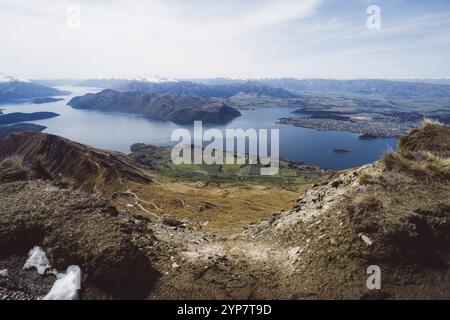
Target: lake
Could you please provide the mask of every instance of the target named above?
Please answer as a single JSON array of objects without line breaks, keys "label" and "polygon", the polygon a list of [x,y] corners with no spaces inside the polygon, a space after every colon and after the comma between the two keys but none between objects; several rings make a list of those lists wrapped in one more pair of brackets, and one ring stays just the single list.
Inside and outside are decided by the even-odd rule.
[{"label": "lake", "polygon": [[[191,130],[192,126],[179,125],[169,121],[163,121],[151,120],[138,115],[122,113],[108,113],[74,109],[66,105],[72,97],[98,91],[100,89],[63,86],[57,88],[73,92],[70,96],[65,96],[63,101],[41,104],[24,103],[18,104],[5,104],[0,106],[4,113],[48,111],[59,113],[60,117],[30,122],[46,126],[45,132],[59,135],[72,140],[100,148],[129,153],[131,145],[137,142],[162,146],[168,146],[177,143],[170,141],[171,133],[177,128],[183,127]],[[288,108],[261,108],[263,109],[241,111],[242,116],[224,125],[213,125],[220,130],[242,128],[269,129],[276,128],[280,130],[280,157],[332,169],[342,169],[355,167],[378,160],[389,148],[396,149],[397,138],[382,138],[371,140],[362,140],[355,134],[347,132],[319,131],[287,125],[279,125],[274,123],[281,117],[288,117],[294,109]],[[350,153],[333,153],[334,148],[349,149]],[[205,129],[212,126],[204,125]]]}]

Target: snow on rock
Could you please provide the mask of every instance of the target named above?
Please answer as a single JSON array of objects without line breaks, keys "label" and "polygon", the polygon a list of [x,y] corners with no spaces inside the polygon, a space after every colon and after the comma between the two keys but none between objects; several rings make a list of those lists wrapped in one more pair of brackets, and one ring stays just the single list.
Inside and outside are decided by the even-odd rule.
[{"label": "snow on rock", "polygon": [[42,300],[74,300],[78,299],[78,292],[81,288],[81,269],[77,266],[69,266],[66,273],[61,277],[55,281],[50,291]]},{"label": "snow on rock", "polygon": [[23,268],[26,269],[36,268],[37,272],[42,275],[46,272],[46,270],[50,268],[50,264],[48,259],[45,253],[41,247],[37,246],[36,246],[28,253],[29,257],[27,261],[25,263]]},{"label": "snow on rock", "polygon": [[22,82],[31,82],[27,79],[22,79],[7,75],[3,74],[0,73],[0,83],[5,83],[17,81]]},{"label": "snow on rock", "polygon": [[178,82],[177,80],[165,78],[159,77],[160,76],[144,75],[146,76],[137,77],[133,80],[140,81],[154,83],[165,83],[174,82]]},{"label": "snow on rock", "polygon": [[4,270],[0,270],[0,277],[8,277],[8,270],[6,269],[2,269]]}]

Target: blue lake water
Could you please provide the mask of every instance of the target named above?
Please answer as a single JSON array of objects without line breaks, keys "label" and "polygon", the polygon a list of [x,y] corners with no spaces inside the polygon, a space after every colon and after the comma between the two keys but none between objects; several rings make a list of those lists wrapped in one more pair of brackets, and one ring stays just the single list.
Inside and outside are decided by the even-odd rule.
[{"label": "blue lake water", "polygon": [[[61,97],[65,100],[52,103],[40,104],[25,103],[19,104],[5,104],[0,106],[4,113],[49,111],[58,113],[62,116],[46,120],[32,121],[34,123],[46,126],[45,132],[62,136],[72,140],[90,145],[95,147],[129,153],[131,145],[138,142],[162,146],[173,145],[178,142],[169,141],[173,130],[182,127],[192,130],[192,126],[179,125],[169,121],[154,121],[138,115],[119,113],[107,113],[74,109],[66,105],[71,98],[85,93],[98,91],[98,89],[73,87],[64,86],[59,88],[73,92],[70,96]],[[319,131],[287,125],[278,125],[274,123],[280,118],[289,116],[293,109],[287,108],[264,108],[255,110],[242,110],[242,116],[224,125],[216,125],[210,126],[221,130],[241,128],[269,129],[276,128],[280,130],[280,156],[287,159],[299,161],[332,169],[341,169],[359,166],[377,160],[390,148],[395,149],[397,140],[393,138],[368,140],[360,140],[356,134],[346,132],[324,131]],[[348,153],[333,153],[333,148],[343,148],[352,151]]]}]

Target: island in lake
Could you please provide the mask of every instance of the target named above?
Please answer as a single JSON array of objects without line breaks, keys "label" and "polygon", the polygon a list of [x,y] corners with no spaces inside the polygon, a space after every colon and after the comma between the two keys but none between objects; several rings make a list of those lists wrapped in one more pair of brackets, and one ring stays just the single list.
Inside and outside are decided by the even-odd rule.
[{"label": "island in lake", "polygon": [[17,123],[19,124],[9,125],[0,125],[0,138],[3,137],[7,136],[13,133],[27,131],[40,132],[46,129],[46,127],[45,126],[28,123]]},{"label": "island in lake", "polygon": [[44,97],[42,98],[37,98],[33,100],[32,101],[33,104],[40,104],[56,102],[64,100],[65,99],[60,98]]},{"label": "island in lake", "polygon": [[347,149],[341,148],[334,148],[332,151],[335,153],[350,153],[351,151]]}]

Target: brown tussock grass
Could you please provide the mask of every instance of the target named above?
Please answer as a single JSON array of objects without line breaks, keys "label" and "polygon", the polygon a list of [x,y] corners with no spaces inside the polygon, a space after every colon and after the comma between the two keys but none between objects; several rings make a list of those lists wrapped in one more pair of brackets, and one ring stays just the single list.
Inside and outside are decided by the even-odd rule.
[{"label": "brown tussock grass", "polygon": [[354,200],[353,205],[357,208],[359,212],[374,212],[379,210],[383,207],[382,203],[378,198],[373,195],[369,194],[362,194],[357,196]]},{"label": "brown tussock grass", "polygon": [[434,120],[428,119],[424,119],[421,129],[415,129],[400,139],[397,151],[388,153],[383,157],[383,162],[387,170],[396,170],[409,173],[418,177],[422,177],[447,180],[450,179],[450,159],[448,147],[450,138],[448,135],[448,127]]}]

